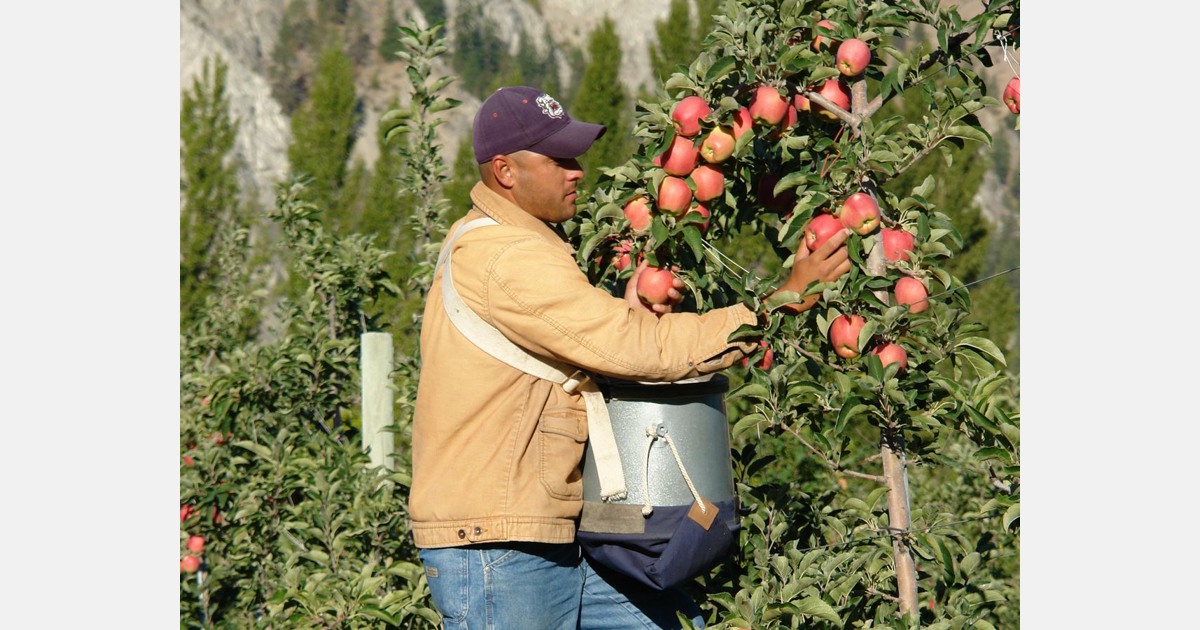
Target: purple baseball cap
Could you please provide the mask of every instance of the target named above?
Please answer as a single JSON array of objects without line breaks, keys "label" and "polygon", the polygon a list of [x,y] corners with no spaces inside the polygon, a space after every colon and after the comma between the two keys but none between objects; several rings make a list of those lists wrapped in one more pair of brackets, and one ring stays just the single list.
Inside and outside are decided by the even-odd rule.
[{"label": "purple baseball cap", "polygon": [[476,115],[473,124],[473,145],[476,161],[481,164],[498,155],[504,155],[522,150],[527,150],[551,157],[567,159],[579,157],[600,137],[606,132],[606,126],[572,120],[558,101],[541,90],[526,86],[500,87],[487,98]]}]

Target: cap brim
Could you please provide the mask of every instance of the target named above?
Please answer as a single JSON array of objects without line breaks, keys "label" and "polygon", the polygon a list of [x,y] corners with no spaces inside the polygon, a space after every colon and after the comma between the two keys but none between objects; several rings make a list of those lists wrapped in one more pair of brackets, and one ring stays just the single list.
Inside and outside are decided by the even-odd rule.
[{"label": "cap brim", "polygon": [[603,136],[607,129],[603,125],[571,120],[566,126],[530,147],[527,150],[554,158],[567,159],[576,158],[584,154],[596,140]]}]

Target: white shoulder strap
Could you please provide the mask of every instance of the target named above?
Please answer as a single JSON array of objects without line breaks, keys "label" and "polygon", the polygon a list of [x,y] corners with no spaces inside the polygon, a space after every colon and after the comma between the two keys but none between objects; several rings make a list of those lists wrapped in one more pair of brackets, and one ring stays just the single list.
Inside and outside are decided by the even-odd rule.
[{"label": "white shoulder strap", "polygon": [[464,336],[478,347],[513,368],[542,379],[560,384],[569,393],[578,392],[583,398],[586,406],[589,429],[589,438],[596,461],[602,500],[610,501],[626,499],[626,489],[619,455],[608,412],[602,394],[594,380],[588,375],[574,367],[537,356],[516,345],[466,305],[455,288],[452,275],[451,253],[455,242],[464,234],[477,228],[498,224],[493,218],[485,217],[464,223],[452,234],[439,257],[437,266],[445,269],[441,284],[444,307],[451,321]]}]

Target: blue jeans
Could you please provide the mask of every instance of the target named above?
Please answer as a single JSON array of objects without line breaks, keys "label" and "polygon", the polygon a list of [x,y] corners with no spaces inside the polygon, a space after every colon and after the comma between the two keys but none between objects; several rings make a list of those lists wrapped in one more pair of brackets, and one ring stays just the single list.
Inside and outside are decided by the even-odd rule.
[{"label": "blue jeans", "polygon": [[628,630],[632,629],[675,630],[686,627],[677,620],[676,611],[684,612],[695,628],[704,628],[701,610],[682,588],[656,591],[592,567],[575,544],[504,543],[450,548],[418,550],[425,569],[434,605],[442,615],[445,630]]}]

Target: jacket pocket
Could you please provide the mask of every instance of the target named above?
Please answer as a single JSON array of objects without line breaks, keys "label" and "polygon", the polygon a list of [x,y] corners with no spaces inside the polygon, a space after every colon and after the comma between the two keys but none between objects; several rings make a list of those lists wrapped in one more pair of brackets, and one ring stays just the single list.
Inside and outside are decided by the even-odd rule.
[{"label": "jacket pocket", "polygon": [[578,500],[582,498],[582,474],[580,465],[584,452],[587,435],[586,413],[572,408],[546,409],[539,422],[538,439],[540,455],[540,481],[552,497],[568,500]]}]

